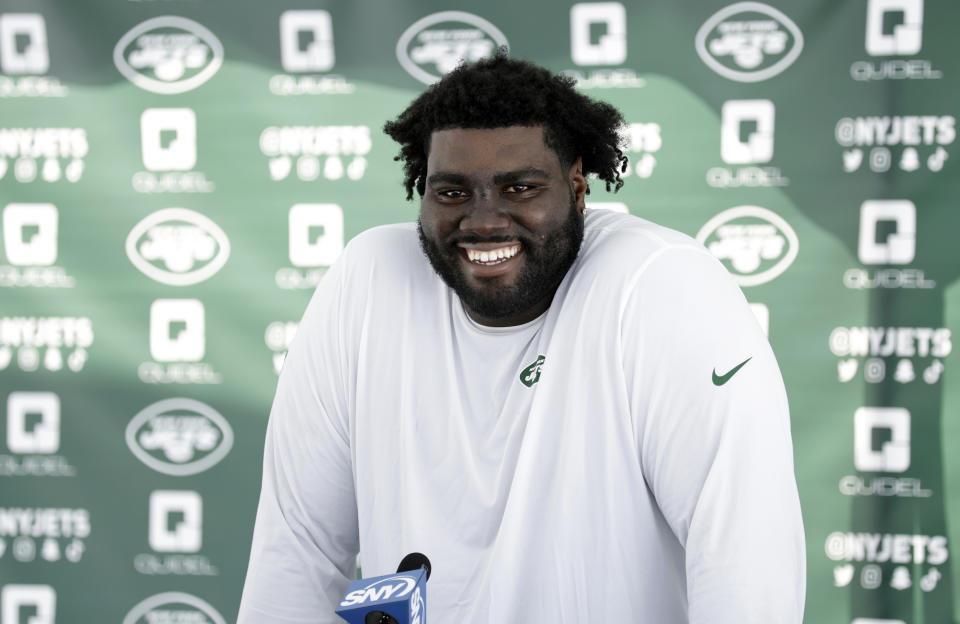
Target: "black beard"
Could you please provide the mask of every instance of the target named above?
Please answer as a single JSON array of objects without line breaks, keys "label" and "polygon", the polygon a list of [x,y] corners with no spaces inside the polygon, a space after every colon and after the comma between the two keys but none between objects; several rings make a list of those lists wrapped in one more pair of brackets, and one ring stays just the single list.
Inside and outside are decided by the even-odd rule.
[{"label": "black beard", "polygon": [[[571,196],[568,217],[560,228],[539,244],[521,234],[518,238],[523,246],[523,252],[526,256],[524,267],[515,284],[510,286],[491,285],[487,288],[478,289],[468,285],[460,266],[460,250],[454,242],[443,247],[426,237],[418,220],[418,231],[422,249],[434,270],[457,295],[468,309],[483,317],[490,319],[500,319],[521,313],[534,307],[543,300],[551,298],[578,255],[584,232],[583,218],[575,202]],[[492,242],[512,242],[513,239],[468,237],[456,241],[469,243]]]}]

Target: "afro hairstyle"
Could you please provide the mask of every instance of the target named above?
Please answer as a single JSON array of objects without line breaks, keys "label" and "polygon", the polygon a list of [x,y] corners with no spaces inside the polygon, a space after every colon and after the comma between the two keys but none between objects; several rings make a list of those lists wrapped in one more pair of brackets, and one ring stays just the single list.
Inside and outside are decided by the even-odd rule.
[{"label": "afro hairstyle", "polygon": [[397,160],[403,162],[404,182],[408,200],[413,198],[414,188],[422,196],[425,190],[428,153],[432,132],[452,128],[484,129],[517,126],[542,126],[545,130],[545,142],[567,166],[581,156],[584,175],[595,175],[606,183],[607,190],[618,190],[624,185],[620,174],[626,170],[627,158],[620,149],[623,118],[618,110],[605,102],[593,100],[576,91],[574,79],[552,73],[546,69],[525,61],[508,58],[503,48],[495,56],[472,63],[463,63],[420,95],[395,120],[385,123],[383,131],[401,145]]}]

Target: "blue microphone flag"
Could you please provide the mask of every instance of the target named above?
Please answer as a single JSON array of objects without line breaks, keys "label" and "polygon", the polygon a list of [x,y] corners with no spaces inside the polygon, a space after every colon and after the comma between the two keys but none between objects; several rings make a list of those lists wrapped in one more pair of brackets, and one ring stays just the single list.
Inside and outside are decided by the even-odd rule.
[{"label": "blue microphone flag", "polygon": [[427,571],[422,569],[353,581],[336,611],[339,616],[351,624],[367,624],[371,621],[376,622],[391,622],[389,618],[368,620],[369,615],[379,612],[392,617],[399,624],[426,624],[426,589]]}]

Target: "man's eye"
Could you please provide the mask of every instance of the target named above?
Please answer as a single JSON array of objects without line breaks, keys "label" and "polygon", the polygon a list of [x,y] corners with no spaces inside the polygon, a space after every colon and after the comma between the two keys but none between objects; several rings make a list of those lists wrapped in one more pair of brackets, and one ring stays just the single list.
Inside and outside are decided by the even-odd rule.
[{"label": "man's eye", "polygon": [[461,199],[467,196],[466,192],[458,189],[439,190],[438,194],[441,198],[450,199]]},{"label": "man's eye", "polygon": [[508,186],[503,190],[507,193],[522,193],[533,189],[532,185],[520,184],[513,184]]}]

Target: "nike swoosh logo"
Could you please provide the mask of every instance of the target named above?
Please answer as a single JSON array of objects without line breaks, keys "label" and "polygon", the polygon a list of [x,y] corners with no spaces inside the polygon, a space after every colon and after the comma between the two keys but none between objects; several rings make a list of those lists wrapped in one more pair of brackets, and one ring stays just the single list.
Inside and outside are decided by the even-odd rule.
[{"label": "nike swoosh logo", "polygon": [[717,374],[716,369],[713,370],[712,377],[713,384],[716,386],[722,386],[728,381],[746,364],[752,359],[752,356],[739,364],[722,376]]}]

